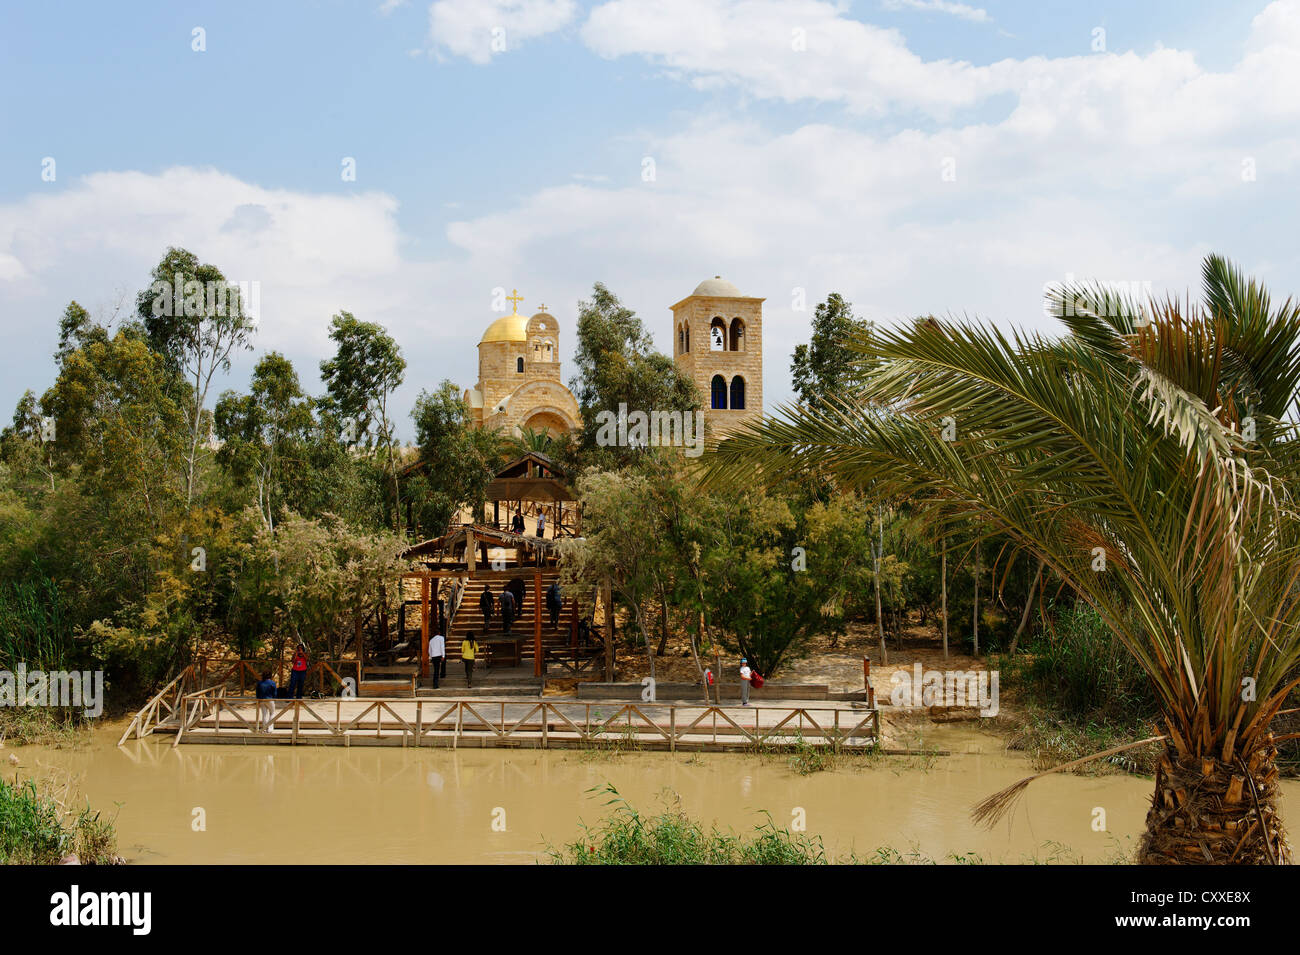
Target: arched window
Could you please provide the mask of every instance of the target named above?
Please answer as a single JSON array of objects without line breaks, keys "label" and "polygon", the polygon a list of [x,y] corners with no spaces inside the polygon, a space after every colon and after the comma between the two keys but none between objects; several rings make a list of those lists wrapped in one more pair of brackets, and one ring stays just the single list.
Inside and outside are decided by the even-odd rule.
[{"label": "arched window", "polygon": [[516,367],[516,372],[522,374],[524,371],[524,358],[521,356],[517,358]]},{"label": "arched window", "polygon": [[740,318],[733,318],[730,327],[730,341],[729,348],[733,351],[739,351],[744,349],[744,324]]},{"label": "arched window", "polygon": [[553,360],[553,343],[548,339],[544,344],[544,355],[545,361],[549,362]]},{"label": "arched window", "polygon": [[732,380],[730,388],[730,406],[732,410],[743,410],[745,407],[745,384],[744,380],[741,376],[737,375]]},{"label": "arched window", "polygon": [[715,375],[712,379],[711,386],[711,409],[727,410],[727,385],[723,376],[719,375]]},{"label": "arched window", "polygon": [[721,317],[716,317],[711,321],[710,332],[710,350],[715,351],[722,351],[726,350],[726,346],[727,330],[725,321]]},{"label": "arched window", "polygon": [[685,351],[688,352],[690,351],[690,328],[688,324],[685,328]]},{"label": "arched window", "polygon": [[685,333],[684,326],[679,326],[679,340],[678,347],[679,353],[685,352]]}]

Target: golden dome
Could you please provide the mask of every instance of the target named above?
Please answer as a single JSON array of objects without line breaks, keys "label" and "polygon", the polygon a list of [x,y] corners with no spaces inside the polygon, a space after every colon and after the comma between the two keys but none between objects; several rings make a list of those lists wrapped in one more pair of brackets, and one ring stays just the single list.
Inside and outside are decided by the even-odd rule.
[{"label": "golden dome", "polygon": [[517,313],[513,313],[497,319],[488,327],[481,338],[480,343],[501,342],[525,342],[527,338],[526,330],[529,319]]}]

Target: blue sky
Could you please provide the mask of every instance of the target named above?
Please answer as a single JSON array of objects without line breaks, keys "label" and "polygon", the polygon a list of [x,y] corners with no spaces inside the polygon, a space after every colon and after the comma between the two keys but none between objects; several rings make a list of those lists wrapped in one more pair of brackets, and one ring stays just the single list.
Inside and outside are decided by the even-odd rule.
[{"label": "blue sky", "polygon": [[[399,403],[403,433],[414,394],[446,377],[468,387],[495,289],[519,287],[527,312],[544,301],[562,324],[561,357],[570,358],[577,301],[599,280],[624,297],[669,349],[669,306],[714,273],[767,300],[764,349],[767,404],[789,398],[789,352],[806,337],[812,305],[837,290],[880,323],[924,312],[972,314],[1000,324],[1049,327],[1037,305],[1043,284],[1076,275],[1182,290],[1195,285],[1200,256],[1223,250],[1286,295],[1300,287],[1300,263],[1291,236],[1300,148],[1300,2],[955,3],[948,0],[873,0],[848,4],[746,0],[410,0],[406,2],[13,4],[0,15],[0,307],[11,346],[0,352],[0,415],[26,390],[49,386],[58,313],[74,297],[105,320],[140,287],[168,244],[185,245],[235,278],[261,283],[263,316],[256,350],[284,350],[314,391],[330,314],[342,308],[389,326],[412,364]],[[219,385],[244,389],[253,356]],[[357,181],[341,181],[342,158],[356,158]],[[40,177],[46,156],[57,163],[54,182]],[[192,50],[194,28],[202,28],[206,50]]]}]

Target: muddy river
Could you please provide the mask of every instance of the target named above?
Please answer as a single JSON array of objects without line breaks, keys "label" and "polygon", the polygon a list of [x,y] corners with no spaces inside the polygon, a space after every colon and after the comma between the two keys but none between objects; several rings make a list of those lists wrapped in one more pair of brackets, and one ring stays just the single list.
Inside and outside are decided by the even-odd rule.
[{"label": "muddy river", "polygon": [[[971,823],[970,806],[1033,771],[1023,756],[1004,751],[1000,739],[966,726],[938,726],[926,734],[924,745],[949,749],[951,756],[850,758],[832,770],[799,776],[784,757],[734,754],[633,753],[616,756],[570,751],[301,747],[186,744],[175,748],[162,736],[115,746],[122,727],[106,724],[84,745],[63,750],[31,746],[5,750],[20,756],[19,775],[69,772],[93,806],[115,812],[120,850],[133,863],[510,863],[535,861],[610,811],[592,790],[610,784],[643,812],[658,812],[670,798],[696,819],[741,833],[762,822],[766,811],[779,826],[805,824],[807,833],[821,836],[830,854],[872,854],[881,846],[939,861],[973,853],[986,862],[1067,861],[1108,862],[1130,854],[1140,833],[1152,783],[1126,775],[1046,777],[1030,786],[1011,818],[989,832]],[[1282,809],[1294,827],[1300,782],[1285,782]]]}]

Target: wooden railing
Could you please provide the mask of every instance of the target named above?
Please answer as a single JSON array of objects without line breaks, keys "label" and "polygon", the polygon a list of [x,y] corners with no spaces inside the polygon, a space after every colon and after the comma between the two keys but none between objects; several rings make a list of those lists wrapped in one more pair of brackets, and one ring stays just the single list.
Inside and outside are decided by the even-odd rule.
[{"label": "wooden railing", "polygon": [[[238,677],[238,697],[244,697],[260,680],[262,671],[273,666],[269,662],[245,659],[211,661],[204,658],[185,668],[149,700],[134,716],[119,740],[118,746],[133,736],[137,739],[150,735],[161,726],[179,726],[182,731],[186,724],[183,705],[185,701],[221,690],[219,696],[224,697],[234,680]],[[360,662],[355,660],[321,660],[309,666],[305,683],[310,687],[313,675],[322,694],[325,690],[325,677],[328,672],[340,686],[346,684],[339,670],[353,670],[352,692],[359,692],[361,677]]]},{"label": "wooden railing", "polygon": [[[255,701],[232,699],[219,686],[186,694],[179,705],[177,743],[183,734],[202,728],[204,739],[224,734],[347,745],[356,737],[402,737],[402,745],[437,739],[456,747],[466,740],[495,746],[528,739],[545,748],[551,745],[648,745],[674,750],[680,745],[743,745],[756,747],[800,741],[817,746],[856,748],[874,746],[879,738],[879,711],[810,706],[754,705],[743,709],[711,705],[558,701],[521,701],[517,699],[433,700],[353,699]],[[268,728],[261,728],[258,707],[269,703],[271,712]],[[763,714],[773,714],[773,720],[764,725]]]},{"label": "wooden railing", "polygon": [[196,668],[192,665],[182,670],[175,678],[166,685],[137,712],[119,740],[118,745],[122,745],[133,732],[137,739],[150,735],[159,724],[176,717],[179,713],[181,701],[198,680]]}]

